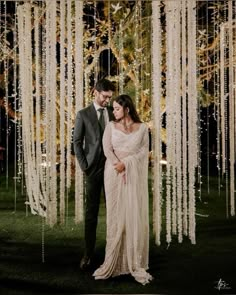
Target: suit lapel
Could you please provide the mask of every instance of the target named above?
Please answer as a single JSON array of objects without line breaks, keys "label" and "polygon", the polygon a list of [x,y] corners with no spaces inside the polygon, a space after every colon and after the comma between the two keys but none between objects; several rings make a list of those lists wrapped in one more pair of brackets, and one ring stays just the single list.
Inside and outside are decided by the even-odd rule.
[{"label": "suit lapel", "polygon": [[99,136],[100,136],[99,124],[98,122],[97,113],[93,104],[93,102],[88,109],[89,113],[88,114],[90,121],[94,129],[96,135]]},{"label": "suit lapel", "polygon": [[[92,126],[97,138],[100,138],[101,136],[100,129],[98,121],[97,113],[95,108],[93,104],[93,102],[88,108],[88,116],[89,120],[92,125]],[[112,108],[108,107],[107,108],[109,120],[110,121],[114,119],[114,117],[113,113]]]}]

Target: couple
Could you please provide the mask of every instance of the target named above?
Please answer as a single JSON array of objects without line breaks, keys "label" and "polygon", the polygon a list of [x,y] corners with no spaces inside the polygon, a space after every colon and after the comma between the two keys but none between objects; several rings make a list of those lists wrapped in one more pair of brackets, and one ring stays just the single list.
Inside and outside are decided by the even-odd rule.
[{"label": "couple", "polygon": [[120,95],[113,100],[113,111],[108,105],[112,97],[114,86],[109,80],[104,79],[98,81],[95,86],[93,103],[77,113],[74,132],[74,149],[78,162],[86,177],[85,222],[85,252],[80,264],[81,269],[86,269],[91,264],[91,260],[95,247],[97,223],[101,190],[105,187],[106,207],[106,241],[105,262],[92,274],[97,279],[105,279],[123,274],[131,274],[139,282],[146,285],[153,277],[145,271],[148,269],[149,235],[148,187],[148,127],[140,120],[131,98],[127,95]]}]

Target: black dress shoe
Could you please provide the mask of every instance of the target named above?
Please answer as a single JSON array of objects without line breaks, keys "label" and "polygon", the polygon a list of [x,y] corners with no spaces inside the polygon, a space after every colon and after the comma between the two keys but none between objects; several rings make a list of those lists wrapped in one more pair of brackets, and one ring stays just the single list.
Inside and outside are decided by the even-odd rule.
[{"label": "black dress shoe", "polygon": [[91,265],[91,261],[90,257],[86,256],[82,256],[84,257],[82,258],[80,264],[80,268],[83,270],[87,270],[89,269]]}]

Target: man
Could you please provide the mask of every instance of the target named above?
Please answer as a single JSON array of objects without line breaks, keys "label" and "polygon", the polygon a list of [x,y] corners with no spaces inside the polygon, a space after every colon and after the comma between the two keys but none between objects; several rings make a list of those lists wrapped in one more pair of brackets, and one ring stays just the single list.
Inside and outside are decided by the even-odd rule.
[{"label": "man", "polygon": [[106,123],[113,119],[112,108],[107,107],[110,100],[115,89],[114,85],[108,79],[103,79],[96,82],[94,93],[94,100],[92,104],[78,112],[76,118],[74,132],[74,149],[76,157],[82,170],[85,174],[86,185],[85,208],[85,248],[84,255],[80,263],[80,268],[84,270],[88,268],[91,264],[91,259],[94,251],[96,239],[96,232],[100,198],[101,192],[104,186],[104,172],[105,158],[102,146],[102,136]]}]

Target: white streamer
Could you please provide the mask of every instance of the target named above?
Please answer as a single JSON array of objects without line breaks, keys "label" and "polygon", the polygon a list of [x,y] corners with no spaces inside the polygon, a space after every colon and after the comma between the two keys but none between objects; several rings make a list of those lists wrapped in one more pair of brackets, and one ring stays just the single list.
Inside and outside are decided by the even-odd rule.
[{"label": "white streamer", "polygon": [[65,121],[65,102],[66,92],[65,69],[66,71],[65,64],[65,50],[66,46],[65,41],[66,36],[65,35],[65,10],[66,8],[65,1],[61,0],[60,3],[60,222],[64,224],[65,218],[65,181],[66,177],[65,172]]},{"label": "white streamer", "polygon": [[157,245],[161,244],[160,238],[161,230],[161,218],[162,214],[161,209],[161,204],[162,200],[161,193],[161,167],[160,163],[162,151],[161,153],[161,115],[161,73],[162,69],[161,64],[162,57],[161,56],[162,49],[161,42],[161,32],[160,9],[160,1],[153,1],[152,4],[152,52],[153,70],[152,68],[153,86],[152,93],[153,99],[152,114],[153,120],[152,138],[153,146],[153,184],[154,188],[153,193],[153,228],[155,235],[155,241]]},{"label": "white streamer", "polygon": [[[75,113],[83,108],[83,98],[84,94],[83,83],[83,42],[80,41],[83,40],[83,1],[75,1],[75,13],[76,17],[75,28],[75,35],[77,36],[75,46],[75,85]],[[75,200],[75,222],[78,223],[83,220],[83,174],[80,168],[77,160],[75,160]]]}]

